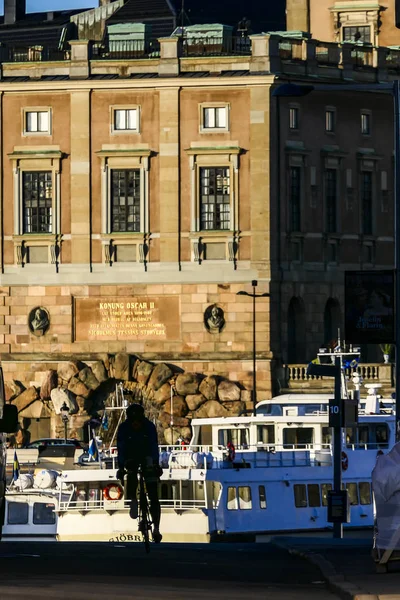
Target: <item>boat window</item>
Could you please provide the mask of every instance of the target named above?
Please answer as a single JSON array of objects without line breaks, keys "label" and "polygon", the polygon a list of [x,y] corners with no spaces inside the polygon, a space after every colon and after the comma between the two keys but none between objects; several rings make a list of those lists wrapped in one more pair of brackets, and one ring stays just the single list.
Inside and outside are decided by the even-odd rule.
[{"label": "boat window", "polygon": [[317,484],[309,484],[307,485],[308,497],[308,505],[311,507],[320,507],[321,505],[320,494],[319,485]]},{"label": "boat window", "polygon": [[33,508],[33,523],[37,525],[50,525],[55,524],[56,519],[54,511],[55,505],[51,503],[34,503]]},{"label": "boat window", "polygon": [[370,483],[368,482],[360,482],[358,488],[359,486],[359,490],[360,504],[363,505],[370,505],[371,503],[371,490]]},{"label": "boat window", "polygon": [[359,425],[358,428],[358,443],[361,445],[365,445],[369,443],[370,442],[369,433],[369,429],[368,425]]},{"label": "boat window", "polygon": [[346,490],[347,488],[350,504],[351,506],[358,505],[358,499],[357,484],[355,483],[347,483],[346,486]]},{"label": "boat window", "polygon": [[167,483],[161,482],[161,487],[160,498],[164,500],[172,500],[173,498],[173,492],[172,483],[168,482]]},{"label": "boat window", "polygon": [[322,484],[321,486],[322,506],[326,507],[327,505],[328,507],[328,492],[332,490],[332,484],[328,483],[329,484]]},{"label": "boat window", "polygon": [[271,444],[275,443],[275,429],[274,425],[257,425],[257,442],[260,444]]},{"label": "boat window", "polygon": [[212,444],[212,426],[210,425],[201,425],[199,433],[198,445],[206,445],[211,446]]},{"label": "boat window", "polygon": [[29,507],[28,503],[16,502],[8,502],[8,524],[13,525],[18,525],[27,524],[28,522]]},{"label": "boat window", "polygon": [[283,412],[283,408],[282,405],[278,404],[268,404],[260,406],[257,410],[257,414],[263,415],[278,416],[282,416]]},{"label": "boat window", "polygon": [[241,486],[238,488],[239,496],[239,508],[245,510],[253,509],[252,508],[251,488],[248,486]]},{"label": "boat window", "polygon": [[378,448],[387,448],[389,445],[389,429],[387,424],[385,423],[378,423],[380,424],[375,424],[375,435],[376,441]]},{"label": "boat window", "polygon": [[230,510],[236,510],[238,509],[238,505],[236,492],[236,488],[234,487],[228,487],[228,489],[227,494],[228,492],[227,501],[227,509]]},{"label": "boat window", "polygon": [[356,431],[355,427],[347,427],[346,430],[346,445],[347,447],[351,447],[354,444],[356,444]]},{"label": "boat window", "polygon": [[295,484],[294,487],[294,492],[295,506],[298,507],[307,507],[306,487],[305,484]]},{"label": "boat window", "polygon": [[297,428],[283,428],[283,443],[285,447],[305,447],[305,446],[313,443],[314,429],[310,428],[299,427]]},{"label": "boat window", "polygon": [[264,485],[260,485],[258,489],[259,489],[259,501],[260,507],[261,509],[265,509],[267,508],[266,495],[265,491],[265,487]]},{"label": "boat window", "polygon": [[230,442],[238,449],[247,449],[249,446],[249,428],[241,429],[236,429],[220,429],[218,432],[218,444],[221,446],[226,446]]},{"label": "boat window", "polygon": [[322,444],[325,445],[331,445],[332,443],[332,428],[328,427],[323,427],[322,430]]}]

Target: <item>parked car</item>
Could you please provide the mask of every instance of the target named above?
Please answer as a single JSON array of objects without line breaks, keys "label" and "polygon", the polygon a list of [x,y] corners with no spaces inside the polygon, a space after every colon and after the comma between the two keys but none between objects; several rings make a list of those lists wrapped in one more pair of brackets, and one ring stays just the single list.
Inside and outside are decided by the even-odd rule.
[{"label": "parked car", "polygon": [[51,446],[62,445],[74,445],[78,449],[86,450],[87,446],[85,443],[75,439],[69,439],[65,440],[64,438],[42,438],[32,442],[25,447],[28,449],[33,449]]}]

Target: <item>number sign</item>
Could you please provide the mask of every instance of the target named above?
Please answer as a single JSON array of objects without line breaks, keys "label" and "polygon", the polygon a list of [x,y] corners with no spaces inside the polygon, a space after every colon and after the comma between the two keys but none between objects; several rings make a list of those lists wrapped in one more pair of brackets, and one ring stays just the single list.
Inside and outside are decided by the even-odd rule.
[{"label": "number sign", "polygon": [[340,398],[338,402],[335,398],[331,398],[333,399],[329,399],[329,427],[344,427],[344,419],[343,402]]}]

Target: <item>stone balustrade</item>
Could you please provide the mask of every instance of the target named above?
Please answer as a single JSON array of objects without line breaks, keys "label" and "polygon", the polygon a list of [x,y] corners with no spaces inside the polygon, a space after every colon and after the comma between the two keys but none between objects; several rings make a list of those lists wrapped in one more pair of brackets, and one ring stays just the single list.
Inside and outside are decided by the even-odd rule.
[{"label": "stone balustrade", "polygon": [[[295,391],[306,390],[309,392],[333,391],[334,385],[334,380],[330,378],[308,375],[307,370],[308,364],[292,364],[284,366],[284,376],[283,389],[290,391]],[[358,371],[362,379],[362,385],[373,383],[378,383],[382,385],[382,391],[388,393],[393,390],[393,364],[369,363],[363,363],[358,366]],[[352,370],[348,369],[348,375],[351,375]]]}]

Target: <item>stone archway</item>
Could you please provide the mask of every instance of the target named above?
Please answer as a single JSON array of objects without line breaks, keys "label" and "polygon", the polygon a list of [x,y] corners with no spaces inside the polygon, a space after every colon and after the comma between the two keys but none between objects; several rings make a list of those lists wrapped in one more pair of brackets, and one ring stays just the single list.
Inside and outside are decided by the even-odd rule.
[{"label": "stone archway", "polygon": [[304,301],[299,297],[292,297],[292,298],[289,304],[287,318],[288,327],[287,346],[287,360],[288,364],[303,363],[306,361],[305,351],[306,353],[306,319]]},{"label": "stone archway", "polygon": [[[329,298],[326,303],[324,313],[324,344],[328,344],[330,341],[338,339],[338,331],[341,326],[341,311],[340,304],[338,300],[333,298]],[[341,336],[343,338],[343,331]]]}]

